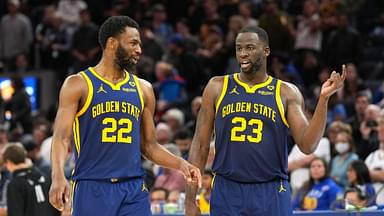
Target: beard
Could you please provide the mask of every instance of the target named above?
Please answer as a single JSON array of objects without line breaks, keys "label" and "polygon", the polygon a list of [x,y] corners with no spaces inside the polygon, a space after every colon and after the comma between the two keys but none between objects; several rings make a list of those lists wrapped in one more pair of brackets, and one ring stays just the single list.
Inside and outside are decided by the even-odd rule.
[{"label": "beard", "polygon": [[251,73],[255,73],[260,70],[263,65],[264,59],[262,56],[259,56],[254,63],[253,61],[251,66],[252,67],[250,67],[246,70],[242,70],[242,72],[250,74]]},{"label": "beard", "polygon": [[133,63],[130,59],[131,59],[129,55],[123,48],[120,44],[119,45],[115,53],[115,61],[114,59],[115,64],[120,68],[118,69],[125,70],[130,71],[130,70],[135,68],[136,64]]}]

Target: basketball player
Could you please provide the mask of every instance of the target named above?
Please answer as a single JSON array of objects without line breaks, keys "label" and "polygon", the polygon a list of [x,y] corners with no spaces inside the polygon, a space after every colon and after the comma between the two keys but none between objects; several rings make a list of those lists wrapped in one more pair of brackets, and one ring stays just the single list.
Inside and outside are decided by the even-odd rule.
[{"label": "basketball player", "polygon": [[[67,212],[70,207],[70,190],[72,190],[73,206],[72,216],[137,215],[151,215],[148,194],[147,190],[143,182],[144,173],[141,164],[141,152],[149,159],[160,165],[180,170],[189,183],[200,183],[200,173],[198,169],[179,157],[174,156],[157,143],[154,136],[155,132],[153,118],[155,103],[154,94],[150,84],[125,70],[138,62],[141,51],[141,44],[137,22],[126,16],[115,16],[107,19],[100,28],[99,41],[103,51],[102,59],[97,65],[77,74],[68,77],[63,85],[60,93],[59,108],[57,113],[52,146],[52,185],[50,191],[50,202],[56,209]],[[64,175],[63,169],[73,133],[74,151],[76,163],[72,176],[72,189],[68,185]]]},{"label": "basketball player", "polygon": [[[249,26],[243,28],[237,36],[236,41],[236,56],[240,69],[240,73],[212,78],[204,90],[202,104],[190,153],[190,162],[202,169],[206,162],[213,128],[215,132],[215,157],[212,169],[215,174],[210,204],[211,216],[232,216],[240,215],[275,216],[283,216],[292,215],[289,185],[287,181],[287,141],[289,129],[301,151],[308,154],[313,152],[323,134],[326,122],[328,99],[342,86],[347,72],[345,66],[341,75],[333,71],[330,77],[322,86],[319,100],[313,118],[308,122],[303,112],[304,103],[302,95],[296,86],[269,76],[266,69],[267,59],[270,53],[267,33],[259,27]],[[189,186],[187,190],[186,205],[186,216],[201,215],[195,203],[197,186]]]}]

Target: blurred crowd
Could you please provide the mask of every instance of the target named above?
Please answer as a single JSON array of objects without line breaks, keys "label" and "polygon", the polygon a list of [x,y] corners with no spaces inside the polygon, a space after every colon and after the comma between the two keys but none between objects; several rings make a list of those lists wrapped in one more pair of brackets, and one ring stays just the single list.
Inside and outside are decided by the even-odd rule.
[{"label": "blurred crowd", "polygon": [[[0,0],[0,73],[12,77],[12,85],[15,90],[10,98],[0,100],[0,146],[2,150],[7,143],[21,143],[31,163],[46,177],[50,177],[50,151],[52,128],[56,104],[52,104],[52,109],[33,112],[21,77],[30,71],[49,70],[57,77],[57,88],[51,90],[57,92],[66,76],[95,65],[100,58],[101,50],[97,40],[98,26],[110,15],[128,15],[136,20],[140,25],[143,54],[137,67],[132,72],[152,83],[157,100],[155,117],[157,140],[173,153],[187,159],[201,102],[201,92],[211,77],[239,71],[235,56],[234,41],[239,30],[246,25],[258,25],[268,31],[271,50],[268,65],[269,74],[280,79],[294,83],[298,86],[306,100],[306,113],[310,119],[321,85],[334,69],[340,72],[341,64],[347,64],[349,72],[344,88],[331,98],[328,109],[327,130],[315,153],[308,155],[301,153],[291,139],[288,167],[293,194],[292,201],[295,210],[322,210],[342,208],[374,209],[384,205],[384,73],[384,2],[380,0],[189,0],[182,1],[162,0],[109,0],[102,1],[80,0]],[[185,182],[181,173],[157,166],[143,158],[147,186],[151,193],[152,211],[156,213],[168,213],[183,212]],[[213,175],[210,171],[214,156],[214,143],[212,143],[202,187],[197,199],[203,212],[209,212],[209,200]],[[7,206],[6,197],[7,186],[12,178],[8,171],[15,172],[4,165],[0,174],[0,216]],[[71,157],[65,167],[69,179],[74,162]]]}]

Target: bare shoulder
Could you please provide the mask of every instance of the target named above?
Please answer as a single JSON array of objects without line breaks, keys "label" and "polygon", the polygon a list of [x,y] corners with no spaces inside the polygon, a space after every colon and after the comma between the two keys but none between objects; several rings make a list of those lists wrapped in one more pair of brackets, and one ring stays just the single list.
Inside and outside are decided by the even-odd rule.
[{"label": "bare shoulder", "polygon": [[62,86],[62,91],[66,91],[73,92],[79,91],[82,92],[88,89],[86,79],[79,73],[68,76],[67,78],[66,78]]},{"label": "bare shoulder", "polygon": [[146,80],[141,78],[137,78],[138,81],[140,85],[143,95],[144,98],[148,98],[149,96],[153,95],[153,91],[152,84]]},{"label": "bare shoulder", "polygon": [[206,87],[205,88],[205,92],[210,94],[211,96],[216,97],[221,93],[224,83],[225,76],[215,76],[210,79]]},{"label": "bare shoulder", "polygon": [[299,104],[302,100],[302,95],[299,89],[296,85],[293,84],[288,82],[282,81],[281,84],[281,94],[282,98],[286,104],[290,102],[299,102]]}]

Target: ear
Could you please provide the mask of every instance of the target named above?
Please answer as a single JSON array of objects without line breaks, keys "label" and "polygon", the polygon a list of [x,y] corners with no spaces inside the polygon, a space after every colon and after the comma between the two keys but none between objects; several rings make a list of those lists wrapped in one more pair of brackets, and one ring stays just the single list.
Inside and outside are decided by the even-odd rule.
[{"label": "ear", "polygon": [[270,49],[267,45],[264,49],[264,53],[266,57],[270,55]]},{"label": "ear", "polygon": [[106,48],[113,50],[115,50],[117,48],[118,44],[118,43],[117,39],[113,37],[110,37],[107,39]]}]

